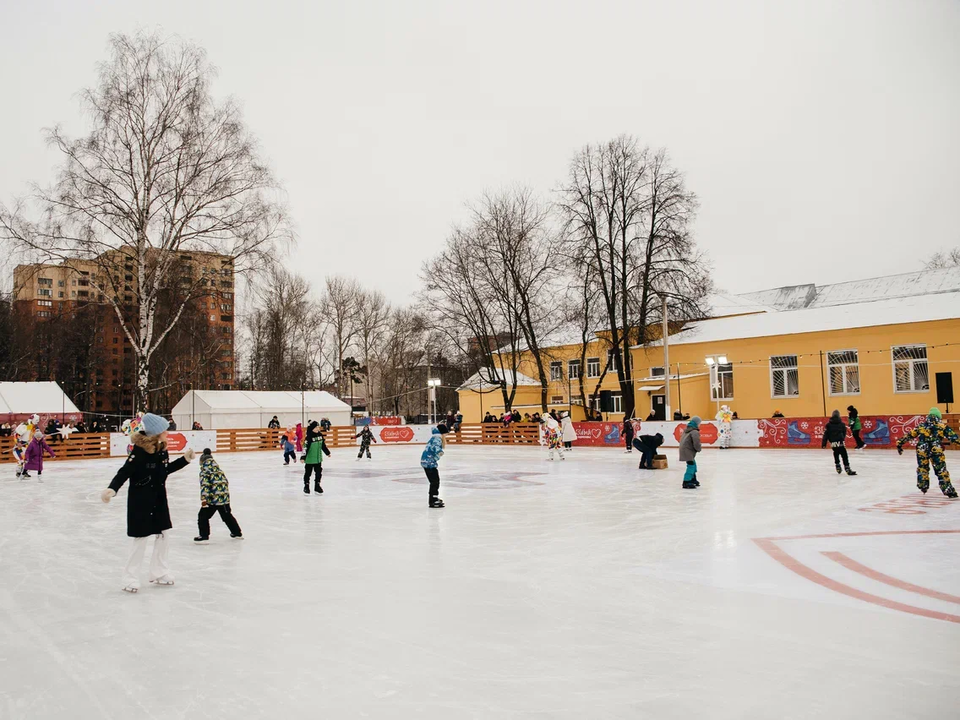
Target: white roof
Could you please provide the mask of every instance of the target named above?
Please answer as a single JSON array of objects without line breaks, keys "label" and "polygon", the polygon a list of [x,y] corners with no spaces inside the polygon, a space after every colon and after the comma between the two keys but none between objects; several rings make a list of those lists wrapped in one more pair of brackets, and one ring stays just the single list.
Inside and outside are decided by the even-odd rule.
[{"label": "white roof", "polygon": [[712,319],[692,323],[682,331],[670,337],[670,345],[717,342],[731,339],[750,338],[898,324],[902,324],[960,318],[960,292],[890,299],[846,305],[842,309],[832,306]]},{"label": "white roof", "polygon": [[505,379],[509,387],[515,385],[520,386],[539,385],[539,382],[523,374],[518,372],[515,379],[513,371],[509,370],[502,371],[498,369],[484,368],[480,372],[476,373],[466,380],[457,390],[480,389],[482,372],[482,385],[492,388],[494,385],[499,383],[501,379]]},{"label": "white roof", "polygon": [[706,303],[710,309],[708,313],[709,317],[725,317],[729,316],[772,311],[773,307],[758,302],[745,296],[716,293],[709,296]]},{"label": "white roof", "polygon": [[23,414],[52,414],[68,413],[75,414],[79,412],[78,408],[65,394],[56,382],[0,382],[0,413]]},{"label": "white roof", "polygon": [[[221,391],[198,390],[189,392],[177,405],[173,412],[190,412],[190,404],[194,399],[206,405],[211,411],[222,410],[260,412],[277,412],[288,409],[295,409],[299,411],[302,406],[315,412],[323,410],[330,411],[350,410],[350,406],[325,391],[306,391],[301,400],[301,393],[297,391]],[[190,397],[193,392],[196,398]]]},{"label": "white roof", "polygon": [[783,287],[742,294],[737,297],[746,302],[769,306],[776,310],[792,310],[817,307],[830,307],[888,299],[960,292],[960,272],[955,268],[944,268],[824,285],[819,287],[813,284]]}]

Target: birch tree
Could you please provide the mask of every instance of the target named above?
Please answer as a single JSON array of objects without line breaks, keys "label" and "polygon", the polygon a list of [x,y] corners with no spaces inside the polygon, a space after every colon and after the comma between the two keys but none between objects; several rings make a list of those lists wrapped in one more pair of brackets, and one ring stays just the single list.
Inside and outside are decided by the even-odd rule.
[{"label": "birch tree", "polygon": [[[0,207],[0,236],[31,262],[65,262],[88,268],[86,278],[99,301],[110,303],[131,345],[137,366],[136,381],[139,409],[146,409],[153,354],[195,300],[224,287],[222,278],[268,262],[279,242],[290,237],[283,210],[276,198],[277,184],[268,167],[259,159],[254,139],[244,124],[239,106],[234,100],[217,101],[210,90],[215,73],[201,47],[148,34],[111,36],[110,59],[100,67],[98,84],[80,95],[90,126],[88,134],[72,139],[60,126],[48,131],[48,141],[62,157],[57,180],[48,188],[35,187],[32,196],[10,208]],[[174,270],[185,251],[215,253],[195,273],[176,276]],[[172,284],[181,285],[180,303],[161,324],[157,311],[163,289]]]}]

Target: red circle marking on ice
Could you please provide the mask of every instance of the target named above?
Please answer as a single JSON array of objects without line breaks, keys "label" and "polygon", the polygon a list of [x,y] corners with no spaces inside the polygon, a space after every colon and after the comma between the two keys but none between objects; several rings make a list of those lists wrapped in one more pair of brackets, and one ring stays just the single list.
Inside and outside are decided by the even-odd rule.
[{"label": "red circle marking on ice", "polygon": [[410,442],[414,437],[414,433],[413,429],[407,426],[394,427],[388,426],[383,428],[380,435],[380,439],[385,442]]}]

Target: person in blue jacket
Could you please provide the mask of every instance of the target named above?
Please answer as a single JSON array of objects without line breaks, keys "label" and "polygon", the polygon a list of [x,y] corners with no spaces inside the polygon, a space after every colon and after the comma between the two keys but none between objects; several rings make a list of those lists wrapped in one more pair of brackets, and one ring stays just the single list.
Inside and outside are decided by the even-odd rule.
[{"label": "person in blue jacket", "polygon": [[438,462],[444,451],[443,435],[449,432],[445,424],[441,423],[434,428],[421,457],[421,463],[429,483],[429,508],[444,508],[444,502],[438,497],[440,481],[438,466]]}]

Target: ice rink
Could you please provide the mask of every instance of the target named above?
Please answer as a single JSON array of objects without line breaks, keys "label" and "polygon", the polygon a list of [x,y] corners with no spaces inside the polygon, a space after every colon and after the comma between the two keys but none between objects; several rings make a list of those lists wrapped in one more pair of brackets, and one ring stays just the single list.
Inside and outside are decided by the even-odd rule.
[{"label": "ice rink", "polygon": [[[98,496],[123,460],[48,463],[43,483],[15,480],[13,466],[3,465],[0,492],[0,718],[194,719],[303,718],[681,718],[957,718],[960,711],[960,502],[945,502],[936,486],[924,497],[915,488],[913,452],[877,451],[851,457],[857,477],[835,475],[829,450],[707,450],[700,456],[700,490],[682,490],[676,449],[667,471],[639,472],[638,457],[606,449],[575,449],[565,462],[547,462],[541,449],[450,446],[441,462],[443,510],[430,510],[417,447],[373,447],[374,459],[358,463],[350,450],[335,450],[324,468],[324,496],[303,495],[299,467],[282,467],[280,453],[219,454],[245,540],[234,541],[216,516],[208,545],[194,546],[199,495],[196,462],[168,483],[173,526],[170,561],[177,585],[164,589],[146,584],[136,596],[119,591],[129,542],[125,535],[126,489],[108,506]],[[947,457],[960,479],[960,452]]]}]

